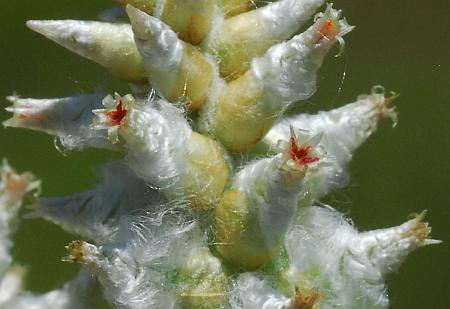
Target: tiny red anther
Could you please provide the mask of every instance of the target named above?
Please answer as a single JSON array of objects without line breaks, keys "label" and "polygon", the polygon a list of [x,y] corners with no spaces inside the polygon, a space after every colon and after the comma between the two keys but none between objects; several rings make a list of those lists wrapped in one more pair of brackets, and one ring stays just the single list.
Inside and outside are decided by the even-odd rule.
[{"label": "tiny red anther", "polygon": [[126,116],[127,110],[123,108],[123,104],[121,100],[119,100],[119,103],[118,103],[115,111],[111,111],[106,113],[107,116],[110,117],[112,125],[114,126],[119,125],[124,117]]},{"label": "tiny red anther", "polygon": [[312,163],[319,161],[320,158],[316,156],[309,156],[310,152],[311,152],[313,147],[311,145],[307,145],[299,148],[297,144],[296,138],[292,137],[290,140],[290,156],[292,160],[293,160],[300,166],[306,165]]}]

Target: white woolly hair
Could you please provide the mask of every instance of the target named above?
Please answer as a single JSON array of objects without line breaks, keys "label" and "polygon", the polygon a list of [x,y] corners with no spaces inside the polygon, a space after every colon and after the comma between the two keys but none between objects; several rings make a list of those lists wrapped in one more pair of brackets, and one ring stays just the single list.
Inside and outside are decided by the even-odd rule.
[{"label": "white woolly hair", "polygon": [[320,24],[326,19],[332,19],[337,23],[340,30],[337,36],[337,38],[353,29],[343,20],[339,20],[340,16],[340,12],[328,6],[326,10],[313,25],[304,32],[294,37],[286,42],[275,45],[268,50],[264,56],[253,59],[251,66],[251,70],[253,74],[264,87],[266,100],[272,104],[284,106],[295,101],[304,100],[312,96],[316,89],[316,76],[326,54],[330,49],[336,40],[331,40],[325,39],[318,43],[313,39],[318,33]]},{"label": "white woolly hair", "polygon": [[178,38],[176,33],[166,24],[162,21],[139,10],[128,4],[126,8],[132,27],[135,41],[139,51],[143,57],[146,65],[148,65],[150,69],[154,68],[162,71],[159,73],[167,72],[169,76],[175,68],[180,64],[183,52],[183,42]]},{"label": "white woolly hair", "polygon": [[319,145],[326,153],[330,160],[305,179],[305,186],[308,202],[319,199],[331,191],[344,186],[348,183],[347,165],[350,161],[356,149],[376,131],[378,121],[384,117],[390,117],[396,123],[396,114],[393,107],[388,107],[393,98],[386,98],[382,86],[374,86],[370,95],[359,95],[357,101],[329,111],[323,111],[316,114],[300,114],[283,118],[271,128],[263,140],[270,147],[276,147],[279,140],[286,139],[290,136],[290,128],[293,127],[299,130],[306,130],[310,135],[323,134]]},{"label": "white woolly hair", "polygon": [[[21,286],[12,294],[6,299],[0,296],[0,307],[6,309],[21,309],[25,308],[38,309],[89,309],[94,308],[100,298],[97,281],[89,271],[82,269],[76,277],[65,284],[62,288],[53,290],[42,294],[37,294],[21,290]],[[11,280],[22,280],[22,273],[16,271],[13,267],[10,272],[5,276],[0,284],[0,291],[5,291],[3,284],[12,284]]]},{"label": "white woolly hair", "polygon": [[[388,303],[384,283],[377,270],[367,265],[355,265],[361,262],[359,256],[354,256],[350,247],[351,243],[358,237],[358,233],[351,223],[339,213],[329,207],[304,207],[299,210],[295,223],[286,234],[285,245],[291,262],[291,266],[289,279],[292,285],[318,289],[327,296],[321,300],[321,308],[325,309],[338,308],[355,308],[388,308]],[[371,273],[367,272],[362,276],[357,270],[360,266],[375,271]],[[314,273],[317,275],[311,276],[301,274]]]},{"label": "white woolly hair", "polygon": [[241,273],[234,282],[232,289],[230,292],[230,304],[232,309],[286,309],[290,308],[291,300],[272,287],[268,281],[260,278],[254,273]]},{"label": "white woolly hair", "polygon": [[302,186],[301,184],[303,177],[295,177],[281,167],[284,162],[283,156],[280,154],[270,158],[261,159],[249,164],[237,173],[233,182],[232,187],[237,188],[246,195],[247,202],[251,204],[250,209],[258,219],[261,230],[269,246],[273,246],[277,244],[284,233],[294,213],[300,193],[302,192]]},{"label": "white woolly hair", "polygon": [[350,161],[355,150],[376,131],[378,120],[386,116],[391,118],[396,124],[396,116],[394,108],[389,107],[389,103],[393,99],[385,97],[383,88],[380,86],[373,86],[371,94],[359,96],[355,102],[347,104],[339,108],[328,111],[322,111],[316,114],[301,114],[282,118],[279,122],[274,125],[264,138],[264,142],[275,148],[278,140],[288,138],[290,134],[290,125],[297,129],[306,130],[312,135],[323,133],[320,144],[326,151],[341,167]]},{"label": "white woolly hair", "polygon": [[146,102],[141,102],[137,104],[130,110],[124,120],[124,124],[120,129],[120,135],[125,141],[128,152],[126,158],[129,165],[135,172],[135,173],[149,184],[164,191],[167,195],[180,197],[183,191],[183,178],[185,170],[186,162],[187,143],[192,131],[184,116],[183,110],[161,99],[156,98]]},{"label": "white woolly hair", "polygon": [[261,25],[257,24],[258,30],[258,34],[263,36],[267,35],[274,38],[274,42],[278,38],[285,38],[290,36],[299,30],[299,28],[311,18],[317,10],[326,1],[322,0],[282,0],[270,3],[263,7],[249,12],[248,14],[255,14],[259,15]]},{"label": "white woolly hair", "polygon": [[178,290],[176,285],[181,283],[170,283],[170,275],[183,263],[189,262],[184,258],[192,254],[192,250],[209,250],[206,245],[206,235],[199,231],[198,225],[191,213],[189,206],[181,204],[162,204],[153,210],[138,215],[122,217],[117,230],[109,239],[99,246],[100,254],[92,260],[96,262],[93,268],[97,274],[104,288],[106,297],[119,308],[172,308],[175,304]]}]

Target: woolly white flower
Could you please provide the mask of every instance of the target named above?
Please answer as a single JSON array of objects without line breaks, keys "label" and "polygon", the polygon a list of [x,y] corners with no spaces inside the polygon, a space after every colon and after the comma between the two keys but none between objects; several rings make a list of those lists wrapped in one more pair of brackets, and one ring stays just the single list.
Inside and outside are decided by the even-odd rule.
[{"label": "woolly white flower", "polygon": [[93,121],[93,128],[100,130],[107,129],[112,143],[117,143],[122,140],[122,147],[128,150],[127,162],[137,175],[149,183],[159,188],[165,189],[169,188],[172,195],[181,194],[183,186],[183,177],[185,165],[186,144],[192,131],[183,116],[183,111],[162,100],[146,101],[135,100],[131,95],[122,97],[116,93],[115,98],[108,96],[102,101],[106,108],[93,111],[96,116]]},{"label": "woolly white flower", "polygon": [[92,110],[101,107],[101,103],[102,93],[94,94],[52,99],[42,99],[20,98],[16,96],[9,96],[8,100],[13,103],[13,106],[7,107],[6,110],[14,113],[13,117],[5,121],[2,125],[6,126],[26,128],[44,132],[49,134],[56,135],[62,146],[68,149],[80,149],[88,147],[105,148],[114,148],[107,140],[105,135],[98,131],[91,131],[90,126],[93,117]]},{"label": "woolly white flower", "polygon": [[417,248],[425,245],[438,243],[438,241],[429,239],[431,231],[427,224],[422,222],[423,213],[405,223],[400,226],[360,233],[340,214],[330,208],[322,207],[307,207],[300,209],[296,217],[295,223],[286,235],[286,248],[291,262],[291,266],[286,273],[287,280],[294,286],[311,287],[318,288],[320,292],[327,294],[321,301],[321,308],[387,308],[388,300],[384,283],[387,274],[397,269],[408,254]]},{"label": "woolly white flower", "polygon": [[38,199],[35,203],[33,209],[33,216],[39,216],[58,224],[68,231],[96,241],[100,241],[111,234],[117,227],[118,222],[121,216],[129,214],[137,210],[151,209],[154,203],[164,200],[160,193],[156,190],[148,188],[144,181],[136,176],[135,173],[126,166],[125,162],[118,161],[107,164],[103,170],[103,182],[93,189],[83,192],[61,197],[47,197]]}]

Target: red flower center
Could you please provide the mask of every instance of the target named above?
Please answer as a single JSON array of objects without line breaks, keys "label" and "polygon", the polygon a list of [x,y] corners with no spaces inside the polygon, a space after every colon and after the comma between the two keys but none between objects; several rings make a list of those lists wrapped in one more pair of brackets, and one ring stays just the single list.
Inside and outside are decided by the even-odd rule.
[{"label": "red flower center", "polygon": [[293,160],[300,166],[306,165],[312,163],[319,161],[319,157],[315,156],[310,156],[310,152],[311,152],[313,147],[311,145],[307,145],[303,147],[298,147],[296,139],[293,137],[291,137],[290,142],[290,156],[292,160]]},{"label": "red flower center", "polygon": [[107,116],[110,117],[112,125],[114,126],[119,125],[124,117],[126,116],[127,110],[123,108],[123,104],[121,100],[119,100],[119,102],[116,107],[116,109],[115,111],[111,111],[106,113]]},{"label": "red flower center", "polygon": [[331,19],[329,19],[324,22],[324,23],[320,28],[318,31],[319,36],[315,43],[317,44],[318,43],[324,38],[333,39],[336,34],[336,27],[335,22]]}]

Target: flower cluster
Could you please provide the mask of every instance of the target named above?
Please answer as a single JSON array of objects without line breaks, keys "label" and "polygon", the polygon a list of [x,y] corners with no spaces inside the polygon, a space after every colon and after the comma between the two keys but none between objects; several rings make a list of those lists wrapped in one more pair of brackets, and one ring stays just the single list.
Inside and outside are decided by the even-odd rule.
[{"label": "flower cluster", "polygon": [[31,203],[31,214],[51,221],[83,239],[74,241],[67,246],[68,254],[63,260],[83,264],[81,273],[61,288],[39,296],[23,290],[20,285],[24,271],[12,262],[10,253],[13,224],[24,196],[40,186],[31,174],[17,175],[5,161],[1,169],[0,198],[0,304],[2,308],[92,308],[102,295],[116,308],[263,308],[267,309],[348,308],[388,308],[385,276],[396,270],[410,252],[419,247],[440,242],[429,238],[431,230],[423,220],[424,212],[399,226],[359,233],[351,222],[335,210],[318,202],[325,195],[346,185],[348,164],[357,148],[375,132],[379,119],[390,117],[396,124],[396,112],[390,105],[395,95],[385,96],[382,86],[375,86],[371,92],[342,107],[314,114],[284,115],[288,107],[310,98],[316,90],[317,74],[325,57],[337,42],[343,52],[344,36],[353,29],[335,8],[321,0],[282,0],[274,1],[230,0],[119,0],[121,6],[115,21],[35,20],[27,22],[28,27],[72,51],[103,66],[116,76],[129,83],[132,94],[111,96],[98,93],[55,99],[7,98],[14,104],[6,109],[14,115],[3,125],[37,130],[55,135],[67,149],[104,148],[123,154],[123,159],[108,163],[103,170],[103,181],[91,190],[62,197],[33,197]]}]

